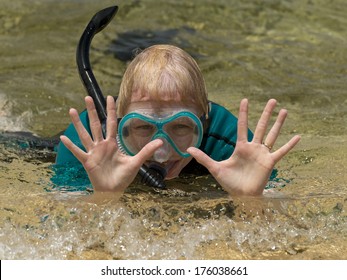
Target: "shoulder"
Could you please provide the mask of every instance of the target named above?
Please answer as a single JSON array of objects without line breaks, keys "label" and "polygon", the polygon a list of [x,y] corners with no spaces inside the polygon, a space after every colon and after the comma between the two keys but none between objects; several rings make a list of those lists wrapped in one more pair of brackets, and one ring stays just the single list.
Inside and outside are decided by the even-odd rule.
[{"label": "shoulder", "polygon": [[[64,164],[67,162],[72,162],[79,163],[79,162],[70,151],[66,148],[62,142],[59,142],[59,144],[57,148],[57,152],[56,163],[59,164]],[[83,145],[73,124],[71,122],[63,134],[68,137],[74,144],[82,149],[84,149]],[[90,129],[89,120],[88,116],[87,111],[83,111],[80,115],[80,119],[82,123],[88,132],[91,133]]]},{"label": "shoulder", "polygon": [[[224,160],[229,158],[233,152],[235,148],[237,139],[237,126],[238,120],[236,116],[234,115],[224,107],[218,104],[211,102],[210,109],[208,126],[204,134],[203,140],[201,144],[200,149],[212,158],[219,161]],[[253,136],[252,132],[249,129],[248,138],[250,141]]]},{"label": "shoulder", "polygon": [[211,107],[209,115],[210,120],[208,130],[208,136],[218,138],[216,139],[221,139],[231,145],[235,145],[236,136],[237,130],[237,118],[229,111],[224,107],[220,105],[215,103],[211,103]]},{"label": "shoulder", "polygon": [[201,144],[200,149],[210,156],[212,158],[216,160],[223,160],[229,158],[233,151],[236,145],[237,133],[237,118],[230,112],[222,106],[215,103],[211,103],[208,121],[208,126],[204,134],[203,140]]}]

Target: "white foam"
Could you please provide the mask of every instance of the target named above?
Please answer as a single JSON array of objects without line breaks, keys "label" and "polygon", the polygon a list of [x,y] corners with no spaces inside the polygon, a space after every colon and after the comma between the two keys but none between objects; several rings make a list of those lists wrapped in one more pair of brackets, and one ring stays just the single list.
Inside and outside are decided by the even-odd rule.
[{"label": "white foam", "polygon": [[32,111],[28,110],[23,112],[19,115],[15,116],[12,114],[14,106],[14,102],[8,99],[6,95],[0,92],[0,130],[3,131],[8,131],[12,132],[17,131],[28,131],[27,124],[28,123],[29,123],[32,118]]}]

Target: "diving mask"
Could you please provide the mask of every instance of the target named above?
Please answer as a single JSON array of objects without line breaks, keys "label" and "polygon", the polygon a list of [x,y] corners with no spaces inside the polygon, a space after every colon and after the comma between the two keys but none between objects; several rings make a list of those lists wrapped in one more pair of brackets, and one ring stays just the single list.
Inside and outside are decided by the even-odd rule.
[{"label": "diving mask", "polygon": [[166,153],[166,155],[161,155],[160,158],[169,158],[169,153],[173,150],[182,157],[186,158],[190,156],[186,151],[189,147],[199,147],[201,143],[203,135],[203,126],[201,120],[193,113],[189,111],[177,111],[169,115],[159,117],[153,114],[147,114],[144,112],[138,111],[140,112],[131,112],[120,119],[118,127],[118,135],[120,143],[125,152],[132,156],[136,154],[149,142],[156,139],[161,139],[165,142],[161,148],[161,153]]}]

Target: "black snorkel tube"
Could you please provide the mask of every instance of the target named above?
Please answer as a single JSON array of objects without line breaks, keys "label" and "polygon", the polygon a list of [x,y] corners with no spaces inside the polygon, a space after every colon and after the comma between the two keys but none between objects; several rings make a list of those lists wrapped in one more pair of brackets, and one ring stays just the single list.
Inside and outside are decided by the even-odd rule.
[{"label": "black snorkel tube", "polygon": [[[90,21],[84,31],[81,37],[77,48],[76,57],[79,74],[89,96],[93,98],[100,122],[101,122],[103,135],[106,136],[106,122],[107,116],[106,105],[106,101],[96,80],[91,67],[89,59],[89,51],[92,40],[94,36],[105,28],[114,17],[118,10],[118,6],[111,6],[113,7],[106,8],[96,13]],[[154,166],[153,168],[149,168],[144,164],[139,171],[143,182],[153,187],[162,188],[166,187],[163,181],[166,173],[165,169],[164,169],[159,166]]]}]

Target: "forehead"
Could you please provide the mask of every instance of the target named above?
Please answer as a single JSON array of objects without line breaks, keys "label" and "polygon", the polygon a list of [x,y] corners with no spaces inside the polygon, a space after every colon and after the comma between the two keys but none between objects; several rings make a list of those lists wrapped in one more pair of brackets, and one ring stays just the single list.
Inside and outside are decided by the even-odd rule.
[{"label": "forehead", "polygon": [[165,115],[165,114],[179,110],[185,110],[190,111],[195,114],[198,114],[199,112],[196,105],[194,103],[190,104],[180,102],[172,101],[153,101],[147,100],[149,101],[142,101],[134,102],[130,103],[130,104],[126,111],[126,114],[132,112],[141,111],[145,111],[153,113],[160,115]]},{"label": "forehead", "polygon": [[173,95],[169,95],[161,96],[160,100],[159,98],[154,98],[147,94],[142,94],[138,92],[133,92],[130,103],[125,113],[133,112],[134,111],[143,109],[150,110],[157,113],[170,111],[179,109],[183,109],[191,111],[198,114],[198,107],[196,103],[192,100],[186,100],[182,101],[180,94]]},{"label": "forehead", "polygon": [[156,101],[160,102],[165,101],[163,102],[171,101],[180,102],[182,101],[182,97],[180,93],[176,92],[158,91],[157,90],[155,94],[151,94],[144,90],[139,89],[132,92],[131,98],[130,102],[151,101],[155,102]]}]

